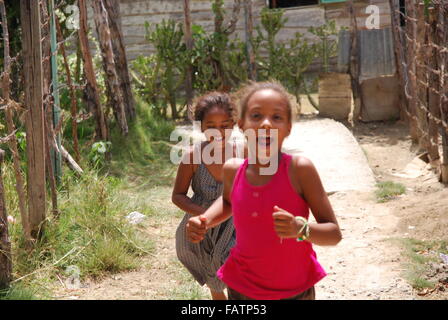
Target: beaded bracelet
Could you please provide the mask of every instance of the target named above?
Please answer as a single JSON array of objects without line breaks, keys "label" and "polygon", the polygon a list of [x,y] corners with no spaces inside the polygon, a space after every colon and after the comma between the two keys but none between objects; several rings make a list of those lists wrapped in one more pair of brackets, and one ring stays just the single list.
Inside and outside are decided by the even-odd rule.
[{"label": "beaded bracelet", "polygon": [[298,238],[298,242],[299,241],[307,240],[309,238],[309,234],[310,230],[308,223],[305,230],[305,234],[301,237]]},{"label": "beaded bracelet", "polygon": [[304,234],[300,237],[297,237],[296,241],[303,241],[307,239],[308,239],[310,230],[308,223],[308,221],[304,218],[300,216],[296,216],[295,219],[298,221],[302,222],[303,224],[302,228],[299,230],[298,234],[300,234],[305,230]]}]

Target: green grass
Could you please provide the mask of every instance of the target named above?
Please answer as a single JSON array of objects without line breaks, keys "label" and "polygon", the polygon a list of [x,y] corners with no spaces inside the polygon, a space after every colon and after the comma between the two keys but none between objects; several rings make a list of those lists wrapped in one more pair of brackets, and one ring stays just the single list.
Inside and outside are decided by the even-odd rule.
[{"label": "green grass", "polygon": [[[96,172],[86,169],[84,175],[79,178],[69,175],[64,176],[64,189],[60,190],[58,202],[60,214],[58,219],[48,214],[44,233],[31,252],[25,249],[21,225],[17,223],[10,225],[10,236],[13,247],[13,270],[15,279],[19,279],[31,288],[37,283],[44,285],[54,281],[57,274],[63,274],[69,266],[76,266],[80,271],[81,278],[90,277],[96,278],[112,273],[136,269],[139,265],[140,257],[152,251],[153,245],[151,241],[147,239],[133,226],[127,223],[124,216],[135,209],[124,197],[120,195],[126,183],[114,177],[100,175]],[[12,179],[7,177],[5,186],[7,190],[8,207],[13,209],[15,200]],[[151,214],[151,207],[140,207],[141,212],[145,214]],[[9,214],[20,220],[17,209],[13,210]]]},{"label": "green grass", "polygon": [[8,214],[16,218],[17,222],[10,225],[9,231],[12,244],[13,264],[13,283],[10,289],[1,293],[2,299],[45,299],[52,298],[52,287],[57,280],[67,276],[66,271],[73,266],[79,269],[81,280],[88,278],[101,278],[109,274],[135,269],[141,267],[143,256],[153,252],[153,239],[148,239],[142,227],[133,226],[127,223],[125,216],[132,211],[138,211],[148,216],[154,215],[158,210],[151,201],[147,201],[148,189],[157,194],[157,186],[171,186],[176,167],[169,161],[169,145],[166,143],[174,126],[171,122],[155,118],[146,104],[137,100],[137,120],[129,126],[129,133],[127,137],[122,137],[115,128],[111,129],[112,151],[112,161],[96,169],[92,169],[92,164],[88,160],[89,146],[88,142],[92,131],[89,126],[77,128],[82,132],[80,141],[82,156],[81,166],[85,173],[79,178],[65,166],[63,180],[58,192],[58,206],[60,214],[58,219],[52,216],[51,210],[50,196],[47,197],[48,209],[43,236],[31,251],[25,249],[12,165],[9,161],[3,164],[3,174]]},{"label": "green grass", "polygon": [[435,283],[429,279],[427,275],[431,267],[431,262],[439,262],[440,258],[438,257],[438,253],[448,253],[448,241],[425,241],[409,238],[405,238],[403,239],[392,239],[402,247],[403,251],[403,255],[406,259],[405,270],[403,275],[408,282],[414,289],[421,290],[428,288],[432,289],[435,285]]},{"label": "green grass", "polygon": [[129,163],[134,166],[145,166],[150,163],[160,161],[159,155],[166,152],[166,148],[162,148],[167,145],[171,132],[175,129],[173,122],[156,117],[151,110],[150,106],[141,100],[137,98],[137,115],[136,120],[129,124],[129,132],[127,136],[123,136],[117,128],[112,128],[111,133],[112,150],[111,151],[114,166],[122,172],[128,172],[126,167]]},{"label": "green grass", "polygon": [[406,192],[406,188],[404,185],[390,181],[385,181],[387,182],[380,182],[376,184],[377,189],[375,192],[375,194],[378,203],[383,203],[392,199]]},{"label": "green grass", "polygon": [[208,293],[208,289],[201,288],[197,282],[182,264],[181,264],[177,259],[170,264],[170,271],[180,282],[180,284],[172,288],[168,293],[168,299],[175,300],[205,300],[210,298],[210,294]]},{"label": "green grass", "polygon": [[20,285],[14,285],[9,288],[10,289],[2,290],[0,292],[0,300],[37,300],[36,293],[37,292],[35,292],[29,288],[19,284]]}]

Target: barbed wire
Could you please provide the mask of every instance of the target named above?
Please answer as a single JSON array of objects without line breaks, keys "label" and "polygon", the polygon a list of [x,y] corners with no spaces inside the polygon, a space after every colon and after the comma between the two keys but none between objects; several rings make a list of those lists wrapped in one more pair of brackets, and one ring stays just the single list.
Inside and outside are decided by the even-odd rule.
[{"label": "barbed wire", "polygon": [[[402,109],[415,129],[421,144],[427,149],[436,148],[438,153],[442,142],[438,134],[430,133],[431,128],[437,128],[448,135],[448,74],[445,69],[448,65],[448,25],[448,0],[433,0],[433,16],[420,15],[421,11],[416,8],[420,5],[413,2],[406,2],[406,14],[396,8],[391,8],[392,18],[396,22],[395,30],[400,43],[395,43],[399,46],[400,66],[405,99],[409,102],[407,108]],[[400,18],[404,19],[405,25],[400,25]],[[443,160],[448,163],[448,158]],[[412,52],[415,56],[410,56]],[[431,18],[436,20],[428,20]]]},{"label": "barbed wire", "polygon": [[[56,43],[56,50],[52,53],[50,49],[50,36],[51,38],[50,24],[52,17],[51,13],[46,8],[41,11],[41,30],[48,29],[41,39],[41,43],[45,42],[48,49],[47,51],[42,47],[42,53],[41,62],[43,65],[49,62],[52,57],[56,57],[60,52],[62,46],[73,40],[76,36],[79,30],[75,29],[69,33],[70,34]],[[13,110],[15,112],[20,112],[22,118],[30,110],[25,106],[12,99],[5,100],[0,97],[0,111],[5,112],[9,109]],[[49,111],[54,102],[53,94],[54,90],[52,89],[53,83],[50,83],[50,85],[43,93],[43,106],[47,106],[44,110],[44,117],[46,118],[50,116]],[[57,124],[55,124],[47,134],[54,137],[49,139],[54,141],[55,135],[60,134],[64,123],[64,115],[62,114]],[[19,63],[22,56],[22,49],[14,57],[10,58],[9,62],[10,68],[9,73],[11,73],[11,68]],[[19,129],[16,128],[13,132],[4,137],[0,137],[0,143],[8,143],[15,139],[15,134]],[[52,9],[55,11],[60,9],[67,4],[65,1],[61,1]],[[85,89],[85,83],[74,84],[71,86],[75,89]],[[83,121],[86,116],[84,113],[75,117],[77,122]],[[68,84],[62,83],[58,86],[57,91],[68,87]],[[8,71],[6,69],[0,73],[0,79],[4,79]],[[60,19],[57,15],[54,19]],[[5,41],[5,39],[0,40]]]}]

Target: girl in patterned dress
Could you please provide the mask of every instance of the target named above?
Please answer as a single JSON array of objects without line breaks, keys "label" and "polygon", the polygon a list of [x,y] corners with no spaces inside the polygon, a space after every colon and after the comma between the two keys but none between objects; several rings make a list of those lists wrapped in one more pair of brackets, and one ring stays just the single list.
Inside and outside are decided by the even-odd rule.
[{"label": "girl in patterned dress", "polygon": [[[178,258],[200,285],[206,284],[210,290],[213,300],[223,300],[227,299],[224,293],[225,284],[217,278],[216,273],[226,259],[235,241],[233,222],[231,218],[216,228],[209,230],[201,243],[195,244],[187,240],[185,227],[189,218],[203,214],[208,207],[222,194],[222,167],[227,158],[235,157],[235,146],[230,144],[229,140],[234,124],[234,118],[235,108],[228,93],[210,92],[197,100],[193,110],[194,120],[201,123],[201,131],[205,133],[206,141],[192,147],[184,156],[178,168],[177,176],[172,194],[172,202],[186,213],[176,231],[176,250]],[[215,162],[205,161],[207,154],[211,154]],[[194,194],[191,198],[186,195],[191,185]]]}]

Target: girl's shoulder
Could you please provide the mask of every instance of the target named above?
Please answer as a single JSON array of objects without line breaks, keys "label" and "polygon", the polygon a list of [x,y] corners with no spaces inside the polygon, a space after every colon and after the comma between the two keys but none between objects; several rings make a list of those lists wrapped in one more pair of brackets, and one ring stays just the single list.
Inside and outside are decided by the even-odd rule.
[{"label": "girl's shoulder", "polygon": [[305,156],[299,155],[292,155],[290,162],[288,175],[292,186],[297,193],[303,197],[304,197],[304,191],[309,183],[313,184],[317,182],[316,177],[318,177],[317,172],[311,160]]},{"label": "girl's shoulder", "polygon": [[313,163],[310,159],[304,156],[300,155],[293,155],[291,160],[289,174],[293,181],[298,181],[303,188],[303,182],[312,183],[317,182],[320,178],[316,168]]},{"label": "girl's shoulder", "polygon": [[224,163],[223,168],[223,175],[225,179],[230,179],[231,181],[235,177],[236,173],[243,163],[244,163],[245,159],[241,158],[231,158]]},{"label": "girl's shoulder", "polygon": [[223,180],[224,186],[223,195],[224,199],[230,201],[231,193],[233,188],[234,180],[239,168],[244,164],[245,160],[246,159],[238,158],[231,158],[224,163],[223,168]]},{"label": "girl's shoulder", "polygon": [[291,156],[291,166],[296,169],[300,169],[305,170],[314,167],[314,165],[310,159],[304,156],[296,154],[295,154]]},{"label": "girl's shoulder", "polygon": [[293,155],[291,158],[289,174],[293,180],[306,181],[313,176],[317,175],[317,171],[312,161],[308,158],[304,156],[300,155]]},{"label": "girl's shoulder", "polygon": [[201,163],[201,159],[202,145],[200,144],[189,145],[186,149],[184,149],[182,156],[181,165],[190,167],[195,171],[200,163]]}]

